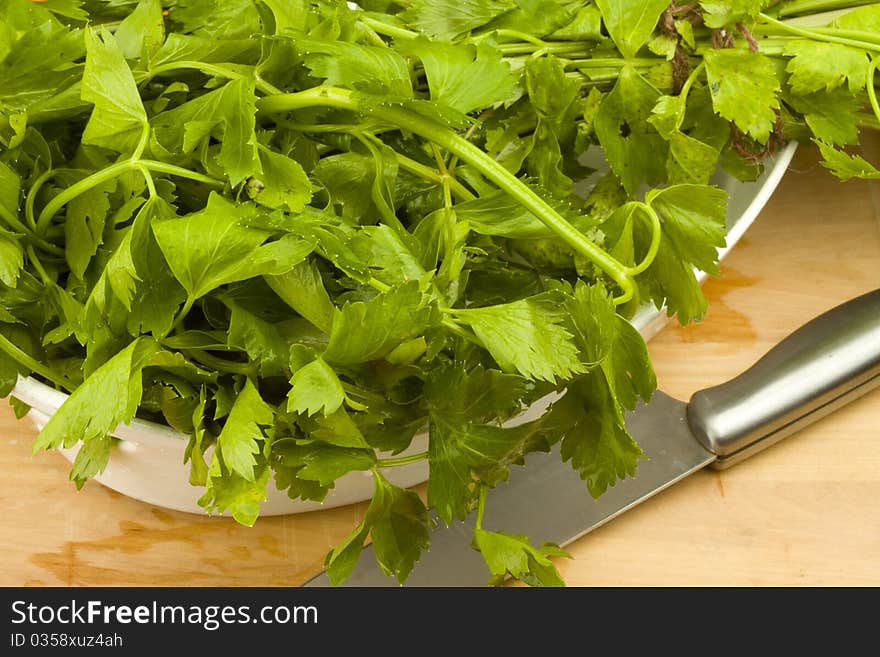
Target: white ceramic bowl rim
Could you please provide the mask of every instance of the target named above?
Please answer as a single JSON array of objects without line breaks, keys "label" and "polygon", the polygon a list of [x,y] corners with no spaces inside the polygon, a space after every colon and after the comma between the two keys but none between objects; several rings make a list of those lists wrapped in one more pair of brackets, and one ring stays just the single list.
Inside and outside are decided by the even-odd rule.
[{"label": "white ceramic bowl rim", "polygon": [[[791,143],[777,154],[757,183],[740,183],[728,177],[723,178],[723,184],[731,193],[731,203],[728,212],[727,246],[718,253],[721,259],[732,249],[756,218],[775,190],[786,171],[796,150],[796,143]],[[189,437],[165,425],[136,418],[131,423],[120,425],[111,435],[129,443],[166,454],[182,455],[182,446]],[[30,406],[43,421],[59,409],[69,396],[31,377],[19,377],[11,396]],[[130,491],[118,476],[113,482],[103,482],[120,492],[164,506],[191,511],[196,510],[191,499],[179,502],[165,501],[161,494],[149,495],[142,493],[144,482],[133,483]],[[645,305],[631,321],[647,340],[654,336],[669,320],[664,311]],[[399,485],[412,485],[427,478],[427,468],[420,470],[412,468],[401,474],[404,478]],[[324,504],[323,508],[367,498],[361,491],[348,496],[336,490],[330,493],[336,501],[331,504]],[[526,412],[530,416],[536,416],[552,399],[547,396]],[[321,504],[300,502],[286,511],[321,509]],[[701,284],[706,277],[704,272],[696,271]],[[748,189],[752,194],[736,194],[737,189]],[[748,202],[742,207],[735,207],[737,199]],[[360,485],[359,491],[370,490]],[[515,419],[520,422],[527,418],[523,417]],[[283,505],[279,507],[285,513]]]}]

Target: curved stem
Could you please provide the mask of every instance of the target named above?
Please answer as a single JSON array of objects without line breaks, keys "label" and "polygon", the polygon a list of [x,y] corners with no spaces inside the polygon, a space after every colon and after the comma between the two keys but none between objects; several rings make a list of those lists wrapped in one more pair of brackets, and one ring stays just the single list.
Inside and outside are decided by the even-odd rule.
[{"label": "curved stem", "polygon": [[627,274],[625,267],[582,234],[536,193],[500,164],[476,146],[446,127],[430,119],[398,107],[376,106],[361,109],[352,91],[328,86],[323,86],[296,93],[263,98],[258,101],[258,108],[265,113],[284,112],[310,107],[323,106],[362,112],[388,122],[403,130],[417,134],[450,152],[480,171],[484,176],[533,214],[574,250],[591,260],[621,288],[623,294],[614,301],[619,305],[629,300],[634,295],[634,284]]},{"label": "curved stem", "polygon": [[34,208],[36,197],[43,184],[53,176],[54,172],[52,169],[47,169],[44,173],[38,176],[29,190],[25,200],[25,217],[32,230],[37,231],[37,222],[35,218]]},{"label": "curved stem", "polygon": [[376,465],[381,468],[400,467],[428,459],[428,451],[418,453],[404,457],[400,457],[383,459],[377,459]]},{"label": "curved stem", "polygon": [[[156,76],[179,70],[196,70],[215,77],[220,77],[232,80],[240,79],[246,76],[242,74],[222,66],[198,61],[179,61],[158,66],[149,70],[147,80]],[[254,75],[255,86],[258,90],[267,95],[274,95],[280,92],[279,90],[258,76]]]},{"label": "curved stem", "polygon": [[60,256],[64,256],[64,250],[39,236],[29,227],[23,223],[4,206],[0,205],[0,217],[7,225],[11,229],[24,235],[26,239],[32,242],[42,250],[53,255]]},{"label": "curved stem", "polygon": [[141,160],[132,164],[142,166],[151,171],[191,180],[216,187],[220,187],[225,186],[226,182],[207,175],[198,173],[184,168],[158,161],[148,160]]},{"label": "curved stem", "polygon": [[148,144],[150,133],[150,123],[145,122],[139,142],[135,150],[130,159],[135,160],[140,159]]},{"label": "curved stem", "polygon": [[197,299],[189,294],[182,308],[172,323],[171,331],[175,331],[179,329],[182,323],[192,308],[196,300]]},{"label": "curved stem", "polygon": [[65,205],[78,196],[103,183],[113,179],[129,170],[143,168],[149,170],[189,179],[214,186],[223,186],[225,183],[205,175],[194,172],[184,168],[156,161],[146,160],[127,159],[116,163],[85,178],[65,189],[50,200],[42,210],[36,222],[36,230],[41,234],[45,234],[55,214]]},{"label": "curved stem", "polygon": [[33,246],[28,245],[25,250],[29,259],[38,273],[45,286],[54,285],[54,282],[48,274],[34,251]]},{"label": "curved stem", "polygon": [[442,185],[445,179],[448,179],[449,185],[452,193],[462,201],[475,200],[477,196],[472,192],[453,176],[446,177],[435,169],[430,167],[397,152],[398,164],[400,168],[421,178],[427,181]]},{"label": "curved stem", "polygon": [[138,169],[143,176],[148,189],[149,195],[151,199],[157,197],[157,192],[153,178],[149,170],[145,167],[139,165]]},{"label": "curved stem", "polygon": [[640,264],[633,267],[628,268],[629,275],[634,277],[646,271],[653,263],[659,251],[662,235],[662,229],[660,217],[656,211],[648,204],[641,202],[634,202],[635,208],[641,211],[649,220],[652,226],[652,239],[648,251]]},{"label": "curved stem", "polygon": [[479,43],[493,35],[500,37],[505,37],[529,43],[534,45],[542,49],[548,45],[546,42],[535,36],[517,30],[504,28],[499,28],[490,30],[481,34],[473,36],[469,40],[474,43]]},{"label": "curved stem", "polygon": [[62,191],[48,202],[41,212],[36,222],[36,229],[39,233],[44,234],[52,219],[59,210],[70,201],[82,194],[99,185],[115,178],[131,168],[132,160],[124,160],[97,172],[81,180]]},{"label": "curved stem", "polygon": [[359,16],[358,21],[368,26],[377,33],[386,36],[407,40],[411,40],[418,37],[419,33],[400,27],[389,24],[367,16]]},{"label": "curved stem", "polygon": [[256,375],[256,367],[250,363],[242,363],[228,360],[217,357],[203,350],[192,349],[194,350],[185,350],[185,352],[191,355],[193,360],[197,361],[208,367],[218,371],[233,374],[238,374],[252,377]]},{"label": "curved stem", "polygon": [[382,153],[374,142],[375,136],[356,130],[351,133],[370,153],[374,162],[374,179],[371,188],[372,200],[382,216],[383,222],[403,238],[406,230],[386,198],[383,192],[384,173],[385,169]]},{"label": "curved stem", "polygon": [[482,524],[485,511],[488,486],[482,485],[480,489],[475,526],[476,529],[482,529]]},{"label": "curved stem", "polygon": [[0,351],[4,352],[11,358],[27,369],[54,383],[58,386],[64,388],[69,392],[73,392],[77,387],[75,383],[64,377],[56,373],[23,351],[1,334],[0,335]]}]

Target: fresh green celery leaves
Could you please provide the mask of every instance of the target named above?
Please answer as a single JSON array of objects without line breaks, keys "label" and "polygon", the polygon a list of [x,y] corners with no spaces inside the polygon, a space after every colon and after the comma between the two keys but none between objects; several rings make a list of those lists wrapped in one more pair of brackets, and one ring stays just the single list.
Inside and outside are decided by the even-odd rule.
[{"label": "fresh green celery leaves", "polygon": [[412,280],[419,281],[425,279],[427,273],[417,256],[394,230],[383,224],[367,226],[354,231],[349,241],[349,246],[354,254],[367,266],[375,278],[388,285],[397,285]]},{"label": "fresh green celery leaves", "polygon": [[329,85],[340,86],[377,95],[389,96],[396,99],[412,98],[413,94],[408,65],[404,57],[392,49],[338,41],[315,40],[297,37],[294,41],[297,51],[303,56],[306,65],[317,78],[324,79]]},{"label": "fresh green celery leaves", "polygon": [[654,107],[652,116],[647,119],[668,143],[669,151],[667,162],[667,175],[671,184],[686,183],[707,184],[716,167],[720,151],[711,145],[700,141],[681,129],[686,116],[686,96],[661,96]]},{"label": "fresh green celery leaves", "polygon": [[605,96],[595,118],[595,130],[612,170],[620,179],[628,194],[633,197],[644,183],[654,184],[663,179],[668,148],[666,143],[654,127],[647,122],[661,94],[638,71],[630,67],[624,67],[612,91]]},{"label": "fresh green celery leaves", "polygon": [[437,311],[422,291],[417,281],[410,281],[379,294],[368,302],[347,303],[335,313],[329,342],[323,356],[328,362],[342,365],[363,363],[383,358],[404,342],[423,334],[427,330],[438,323]]},{"label": "fresh green celery leaves", "polygon": [[22,191],[21,184],[21,177],[11,167],[0,161],[0,217],[4,217],[8,225],[8,217],[14,217],[17,215]]},{"label": "fresh green celery leaves", "polygon": [[553,563],[548,557],[569,557],[568,553],[557,546],[549,543],[536,548],[531,545],[527,536],[488,531],[478,527],[474,534],[474,545],[481,553],[486,561],[492,576],[489,583],[493,585],[501,585],[509,575],[533,586],[542,586],[561,587],[565,585],[563,580]]},{"label": "fresh green celery leaves", "polygon": [[532,436],[531,427],[527,425],[511,428],[503,428],[492,424],[455,423],[443,418],[432,416],[428,457],[430,465],[430,478],[428,486],[428,501],[444,523],[449,524],[456,519],[463,519],[474,506],[479,489],[476,473],[482,471],[482,476],[491,486],[507,478],[506,464],[520,456],[526,441]]},{"label": "fresh green celery leaves", "polygon": [[108,435],[102,435],[83,443],[74,460],[69,477],[75,484],[80,490],[89,479],[102,473],[108,464],[114,442],[113,438]]},{"label": "fresh green celery leaves", "polygon": [[151,67],[157,67],[175,62],[188,61],[195,61],[209,63],[235,62],[241,64],[255,64],[259,54],[259,41],[247,38],[237,39],[216,39],[177,33],[170,33],[157,51],[151,55],[149,63]]},{"label": "fresh green celery leaves", "polygon": [[523,239],[535,239],[551,237],[555,235],[540,220],[507,195],[502,193],[496,193],[458,204],[455,209],[459,220],[467,223],[471,230],[484,235]]},{"label": "fresh green celery leaves", "polygon": [[859,155],[851,155],[817,139],[815,141],[818,146],[823,157],[822,165],[831,170],[834,175],[844,181],[855,178],[868,179],[880,179],[880,171],[874,166]]},{"label": "fresh green celery leaves", "polygon": [[[646,197],[646,202],[660,215],[662,230],[659,251],[651,266],[637,279],[644,296],[653,300],[658,308],[665,306],[669,315],[677,315],[682,325],[702,318],[706,310],[706,302],[693,271],[693,266],[709,273],[717,272],[717,249],[725,245],[726,193],[718,188],[702,185],[683,184],[651,192]],[[641,253],[646,251],[651,232],[644,216],[635,211],[631,213],[619,213],[605,225],[609,233],[616,233],[623,239],[634,239]]]},{"label": "fresh green celery leaves", "polygon": [[731,27],[740,22],[753,20],[767,5],[772,4],[769,0],[718,0],[714,1],[704,1],[699,3],[703,11],[704,20],[707,27],[718,29],[726,27]]},{"label": "fresh green celery leaves", "polygon": [[848,46],[832,43],[817,43],[805,39],[789,42],[785,47],[785,55],[791,57],[786,69],[790,75],[788,80],[792,93],[799,95],[805,95],[822,90],[829,92],[846,83],[850,92],[856,92],[864,88],[866,82],[867,58],[865,51]]},{"label": "fresh green celery leaves", "polygon": [[388,482],[378,471],[374,470],[373,474],[375,485],[374,494],[363,521],[347,539],[327,555],[325,566],[332,583],[337,586],[350,575],[357,562],[367,535],[371,535],[373,548],[380,567],[387,575],[396,577],[400,583],[404,581],[422,552],[429,547],[431,522],[426,508],[416,493],[402,489]]},{"label": "fresh green celery leaves", "polygon": [[86,32],[86,62],[82,82],[82,99],[95,105],[82,137],[83,143],[99,146],[127,154],[133,153],[143,139],[147,118],[133,75],[114,36],[107,32],[97,32],[89,28]]},{"label": "fresh green celery leaves", "polygon": [[182,0],[177,2],[172,13],[172,20],[183,29],[175,30],[190,33],[196,36],[218,40],[233,39],[246,39],[260,33],[262,28],[258,11],[253,0],[225,0],[219,3],[212,0]]},{"label": "fresh green celery leaves", "polygon": [[411,27],[433,38],[446,39],[453,39],[463,34],[484,26],[496,18],[516,8],[515,0],[415,0],[400,16]]},{"label": "fresh green celery leaves", "polygon": [[0,227],[0,282],[11,288],[16,287],[19,276],[24,265],[24,253],[22,247],[15,234],[8,232]]},{"label": "fresh green celery leaves", "polygon": [[330,365],[319,356],[295,370],[290,381],[291,388],[288,394],[287,410],[291,412],[313,415],[320,412],[327,416],[336,412],[342,405],[345,399],[345,393],[339,377]]},{"label": "fresh green celery leaves", "polygon": [[235,205],[217,195],[212,195],[203,211],[186,216],[153,222],[153,233],[175,277],[186,290],[190,299],[194,300],[225,284],[267,274],[282,274],[301,262],[312,252],[313,246],[308,242],[290,235],[277,241],[265,243],[270,233],[243,225],[248,214],[255,212],[252,207]]},{"label": "fresh green celery leaves", "polygon": [[[501,15],[486,26],[486,32],[493,30],[513,30],[536,37],[546,37],[552,34],[552,39],[559,38],[555,32],[569,24],[576,30],[580,29],[584,26],[583,22],[572,25],[579,5],[585,4],[577,1],[563,0],[515,0],[517,5],[515,9]],[[590,8],[598,23],[599,12],[591,4],[582,9]]]},{"label": "fresh green celery leaves", "polygon": [[260,158],[262,173],[250,180],[247,187],[249,196],[261,205],[274,209],[280,208],[293,213],[300,213],[312,198],[313,187],[306,173],[298,162],[286,156],[267,149],[260,152]]},{"label": "fresh green celery leaves", "polygon": [[78,84],[82,77],[82,66],[79,62],[86,53],[83,31],[66,27],[42,8],[26,0],[16,0],[0,6],[0,14],[4,28],[0,37],[0,80],[4,81],[0,87],[0,103],[13,110],[22,111],[30,110],[34,104],[47,100],[75,86],[77,98],[79,93]]},{"label": "fresh green celery leaves", "polygon": [[873,3],[871,5],[863,7],[857,7],[835,18],[831,26],[842,29],[876,33],[880,32],[880,7]]},{"label": "fresh green celery leaves", "polygon": [[71,201],[67,206],[65,225],[65,254],[67,262],[73,275],[81,279],[85,276],[85,272],[103,241],[105,226],[110,206],[108,195],[116,190],[117,180],[111,180],[95,186]]},{"label": "fresh green celery leaves", "polygon": [[559,28],[550,35],[551,38],[563,40],[600,42],[605,38],[602,33],[602,16],[598,8],[594,4],[578,7],[576,12],[565,25]]},{"label": "fresh green celery leaves", "polygon": [[[349,472],[370,470],[375,464],[377,460],[372,450],[340,447],[318,443],[297,444],[289,439],[277,444],[273,451],[277,459],[275,468],[277,482],[279,469],[284,471],[285,476],[293,476],[299,484],[311,485],[321,490],[324,494],[334,487],[335,481]],[[282,484],[280,488],[289,488]],[[310,496],[304,499],[315,499]],[[288,483],[281,480],[281,484]]]},{"label": "fresh green celery leaves", "polygon": [[248,481],[255,482],[255,469],[257,462],[255,456],[263,451],[266,440],[265,427],[271,427],[274,423],[274,411],[262,398],[252,383],[248,379],[238,395],[217,441],[219,455],[225,466]]},{"label": "fresh green celery leaves", "polygon": [[335,308],[327,292],[320,272],[314,262],[310,260],[305,260],[281,275],[265,275],[265,280],[281,300],[316,327],[329,335],[332,325]]},{"label": "fresh green celery leaves", "polygon": [[803,95],[784,94],[784,101],[803,116],[805,122],[816,139],[829,144],[840,145],[853,145],[858,143],[861,105],[857,97],[844,88],[838,88],[831,92],[819,92]]},{"label": "fresh green celery leaves", "polygon": [[584,371],[571,335],[563,325],[564,315],[553,295],[543,295],[510,303],[478,308],[472,308],[455,311],[454,315],[456,320],[470,327],[504,372],[518,372],[528,378],[547,381],[564,380]]},{"label": "fresh green celery leaves", "polygon": [[172,153],[190,154],[213,136],[222,140],[216,160],[229,178],[232,185],[236,185],[246,178],[262,173],[255,128],[256,99],[253,80],[241,78],[231,81],[220,88],[200,96],[153,118],[151,122],[158,145]]},{"label": "fresh green celery leaves", "polygon": [[158,196],[146,201],[139,211],[132,225],[106,264],[87,301],[83,320],[94,329],[111,314],[123,315],[128,332],[133,336],[150,333],[157,337],[166,335],[171,329],[177,310],[186,297],[185,291],[176,280],[153,234],[152,225],[175,216],[173,209]]},{"label": "fresh green celery leaves", "polygon": [[250,380],[246,380],[245,384],[237,395],[220,434],[207,472],[205,493],[198,503],[210,512],[229,512],[240,523],[249,526],[253,525],[259,513],[259,504],[266,499],[266,489],[270,476],[270,470],[267,458],[271,448],[271,429],[275,421],[275,410],[262,399],[259,392]]},{"label": "fresh green celery leaves", "polygon": [[[34,444],[34,451],[63,446],[70,449],[79,439],[84,443],[102,438],[114,430],[121,423],[128,422],[133,419],[140,403],[143,389],[141,373],[159,349],[158,344],[150,338],[137,338],[89,376],[85,381],[50,419],[40,433]],[[114,391],[112,395],[107,394],[108,389]]]},{"label": "fresh green celery leaves", "polygon": [[125,57],[129,59],[137,59],[143,57],[148,61],[153,54],[160,48],[165,40],[165,27],[161,0],[145,0],[138,3],[134,10],[121,21],[115,33],[116,41]]},{"label": "fresh green celery leaves", "polygon": [[609,33],[615,44],[623,55],[628,58],[633,58],[645,44],[653,33],[662,13],[667,9],[669,3],[662,0],[596,0],[596,4],[600,10]]},{"label": "fresh green celery leaves", "polygon": [[660,190],[654,190],[647,195],[645,201],[658,212],[663,223],[664,235],[672,243],[683,260],[708,273],[717,274],[717,249],[725,247],[726,192],[718,188],[705,185],[679,185]]},{"label": "fresh green celery leaves", "polygon": [[263,318],[242,304],[237,302],[233,295],[218,295],[230,311],[228,346],[246,352],[251,361],[258,364],[262,377],[279,376],[286,371],[290,345],[281,332],[277,323]]},{"label": "fresh green celery leaves", "polygon": [[709,84],[716,113],[735,124],[740,130],[762,144],[767,142],[776,122],[776,111],[779,107],[779,93],[781,87],[773,60],[760,53],[734,49],[708,50],[704,56]]},{"label": "fresh green celery leaves", "polygon": [[216,450],[207,471],[205,493],[197,502],[208,512],[227,512],[240,524],[250,527],[254,525],[259,515],[260,505],[266,498],[266,490],[272,473],[261,454],[256,456],[257,465],[253,472],[253,482],[239,475],[225,466]]},{"label": "fresh green celery leaves", "polygon": [[[402,41],[397,44],[397,49],[405,54],[418,58],[424,66],[432,99],[464,114],[510,100],[514,97],[514,89],[518,81],[508,63],[502,60],[501,53],[488,42],[482,41],[477,46],[437,41],[432,41],[421,37],[411,41]],[[475,80],[481,80],[478,85],[473,84]]]},{"label": "fresh green celery leaves", "polygon": [[532,146],[526,160],[528,170],[551,197],[566,198],[571,194],[572,180],[567,174],[578,168],[575,162],[578,154],[573,152],[576,119],[583,113],[580,97],[581,81],[566,76],[563,63],[552,55],[530,61],[526,65],[526,83],[531,108],[537,113],[537,125],[534,133]]}]

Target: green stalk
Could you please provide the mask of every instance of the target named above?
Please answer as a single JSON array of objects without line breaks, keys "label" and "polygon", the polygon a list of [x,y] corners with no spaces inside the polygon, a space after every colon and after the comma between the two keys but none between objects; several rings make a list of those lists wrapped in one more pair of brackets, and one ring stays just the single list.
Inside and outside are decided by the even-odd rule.
[{"label": "green stalk", "polygon": [[652,240],[647,253],[640,264],[634,267],[628,268],[628,275],[634,277],[646,271],[653,263],[656,257],[660,247],[662,234],[662,228],[660,219],[658,213],[648,204],[641,202],[635,202],[635,207],[640,210],[647,217],[651,224],[652,228]]},{"label": "green stalk", "polygon": [[[880,52],[880,45],[859,40],[841,37],[834,34],[827,34],[811,29],[802,28],[777,20],[761,12],[760,18],[768,24],[777,28],[781,34],[789,34],[803,37],[818,41],[850,46],[874,52]],[[824,30],[825,33],[830,30]]]},{"label": "green stalk", "polygon": [[427,118],[401,108],[376,106],[362,109],[352,91],[328,86],[321,86],[301,92],[263,98],[258,103],[258,109],[268,113],[281,113],[305,108],[322,106],[361,112],[390,123],[401,129],[418,135],[452,153],[478,170],[488,179],[533,214],[574,250],[589,259],[602,269],[622,290],[622,296],[615,301],[619,304],[628,301],[634,294],[634,284],[623,265],[591,241],[566,220],[542,198],[500,164],[480,149],[450,129]]},{"label": "green stalk", "polygon": [[475,524],[475,529],[481,529],[485,511],[488,486],[482,485],[480,489],[476,519]]},{"label": "green stalk", "polygon": [[385,36],[407,40],[411,40],[418,37],[419,33],[389,24],[367,16],[363,15],[358,17],[358,21],[368,26],[377,33]]},{"label": "green stalk", "polygon": [[56,373],[20,349],[0,333],[0,349],[4,352],[11,358],[29,370],[56,384],[56,386],[64,388],[69,392],[74,391],[77,386],[67,378]]},{"label": "green stalk", "polygon": [[866,5],[873,4],[873,0],[794,0],[783,5],[779,11],[779,16],[783,18],[800,14],[810,14],[833,10],[854,8]]},{"label": "green stalk", "polygon": [[[246,76],[242,74],[222,66],[198,61],[179,61],[158,66],[149,70],[147,80],[160,75],[180,70],[196,70],[215,77],[220,77],[232,80],[240,79]],[[258,76],[255,76],[255,87],[263,93],[269,95],[277,94],[279,90]]]},{"label": "green stalk", "polygon": [[2,205],[0,205],[0,219],[4,220],[12,231],[20,233],[24,235],[26,239],[32,242],[44,251],[54,255],[63,256],[65,251],[56,245],[49,242],[35,233]]},{"label": "green stalk", "polygon": [[400,168],[421,178],[427,181],[442,185],[444,183],[444,179],[448,180],[452,193],[462,201],[472,200],[476,199],[476,195],[472,192],[453,176],[449,175],[446,176],[435,169],[425,165],[397,152],[398,164]]},{"label": "green stalk", "polygon": [[838,36],[843,38],[855,40],[873,44],[880,45],[880,35],[871,32],[852,30],[846,30],[834,28],[817,27],[819,28],[810,28],[814,33],[825,35]]},{"label": "green stalk", "polygon": [[91,175],[70,186],[51,199],[42,210],[36,222],[36,229],[40,234],[44,234],[50,225],[53,217],[63,206],[80,195],[101,184],[113,179],[126,172],[133,169],[143,169],[189,179],[213,186],[224,186],[223,182],[202,174],[183,168],[157,161],[147,160],[128,159],[114,164]]},{"label": "green stalk", "polygon": [[191,354],[193,360],[195,360],[210,368],[220,372],[224,372],[232,374],[238,374],[252,377],[256,375],[256,368],[254,364],[250,363],[243,363],[231,361],[214,356],[203,350],[194,349],[192,350],[185,350],[185,353]]},{"label": "green stalk", "polygon": [[602,68],[622,68],[627,65],[648,68],[656,65],[665,60],[646,58],[629,59],[615,58],[593,58],[595,59],[571,60],[565,62],[566,69],[573,67],[581,69]]},{"label": "green stalk", "polygon": [[383,468],[398,467],[407,465],[428,459],[428,451],[419,453],[403,457],[381,459],[377,459],[376,463],[377,467]]}]

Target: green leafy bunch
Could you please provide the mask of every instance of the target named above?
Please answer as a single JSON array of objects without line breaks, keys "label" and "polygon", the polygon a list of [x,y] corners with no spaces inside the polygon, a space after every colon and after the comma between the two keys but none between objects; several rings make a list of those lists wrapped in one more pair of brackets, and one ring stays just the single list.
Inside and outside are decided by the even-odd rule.
[{"label": "green leafy bunch", "polygon": [[[483,552],[493,584],[512,576],[538,586],[563,583],[551,558],[565,554],[555,545],[533,546],[528,537],[482,526],[489,494],[528,453],[558,447],[594,497],[635,471],[643,454],[626,429],[625,413],[651,396],[656,384],[645,344],[628,320],[642,303],[652,303],[685,323],[700,319],[707,309],[694,270],[715,273],[724,237],[726,194],[709,183],[719,166],[744,180],[757,177],[766,158],[787,139],[815,140],[827,166],[842,178],[880,176],[869,162],[844,150],[880,118],[874,87],[880,8],[877,3],[734,0],[677,5],[662,1],[451,0],[367,1],[358,6],[332,0],[140,0],[6,0],[0,8],[0,397],[12,394],[19,376],[31,375],[71,395],[34,442],[36,450],[80,445],[70,476],[78,487],[105,469],[114,449],[113,429],[137,416],[167,424],[189,437],[185,455],[203,507],[253,525],[269,485],[303,500],[323,501],[342,475],[370,471],[376,488],[362,523],[325,560],[336,584],[350,575],[368,539],[383,571],[403,582],[429,543],[432,528],[476,514],[473,548]],[[426,499],[395,484],[395,468],[424,461],[429,469]],[[547,409],[536,420],[508,423],[536,402]],[[586,166],[591,152],[607,163],[597,171]]]}]

